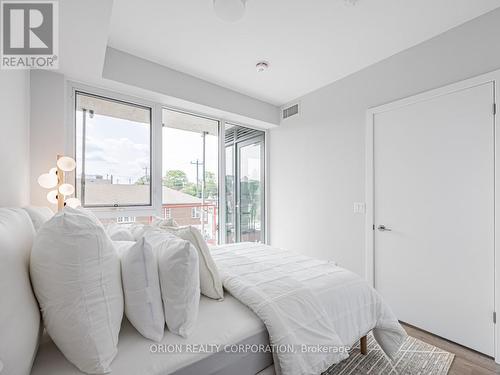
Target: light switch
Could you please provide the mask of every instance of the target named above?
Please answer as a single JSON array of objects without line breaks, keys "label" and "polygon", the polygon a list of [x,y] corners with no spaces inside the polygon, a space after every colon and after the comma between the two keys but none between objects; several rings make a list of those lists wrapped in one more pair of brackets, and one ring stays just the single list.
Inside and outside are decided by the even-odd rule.
[{"label": "light switch", "polygon": [[353,209],[354,213],[361,214],[365,214],[366,210],[366,206],[364,202],[354,202],[353,207]]}]

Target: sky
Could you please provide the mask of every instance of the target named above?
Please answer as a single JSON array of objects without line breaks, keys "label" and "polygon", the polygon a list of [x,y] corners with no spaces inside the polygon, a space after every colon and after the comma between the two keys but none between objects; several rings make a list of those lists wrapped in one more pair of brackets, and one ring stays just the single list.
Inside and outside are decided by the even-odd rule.
[{"label": "sky", "polygon": [[[146,169],[150,174],[150,125],[96,114],[92,119],[87,116],[86,131],[86,175],[102,175],[105,179],[113,175],[114,183],[124,184],[133,183],[146,174]],[[192,165],[191,162],[202,161],[203,148],[202,137],[199,133],[164,127],[162,137],[163,142],[162,175],[168,170],[175,169],[183,170],[187,174],[189,181],[196,182],[196,165]],[[218,146],[218,136],[206,135],[206,170],[217,174],[218,158],[217,154]],[[81,172],[82,148],[82,112],[77,112],[77,157],[78,165],[77,170]],[[201,178],[202,168],[200,164],[199,173]]]},{"label": "sky", "polygon": [[[162,174],[164,175],[167,170],[179,169],[184,171],[188,176],[189,181],[196,182],[196,165],[190,164],[197,160],[201,163],[203,159],[203,146],[201,134],[193,132],[172,128],[165,127],[163,130],[163,143]],[[205,166],[206,170],[218,175],[218,137],[211,135],[207,135],[205,149],[206,155]],[[200,164],[198,172],[201,180],[202,171],[202,167]]]}]

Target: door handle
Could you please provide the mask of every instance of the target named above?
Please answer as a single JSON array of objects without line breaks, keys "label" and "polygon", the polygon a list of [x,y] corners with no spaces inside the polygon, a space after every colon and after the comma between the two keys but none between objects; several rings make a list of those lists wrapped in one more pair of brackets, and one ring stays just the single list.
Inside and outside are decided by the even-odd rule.
[{"label": "door handle", "polygon": [[383,232],[384,231],[392,231],[392,229],[388,228],[384,225],[379,225],[378,228],[378,230]]}]

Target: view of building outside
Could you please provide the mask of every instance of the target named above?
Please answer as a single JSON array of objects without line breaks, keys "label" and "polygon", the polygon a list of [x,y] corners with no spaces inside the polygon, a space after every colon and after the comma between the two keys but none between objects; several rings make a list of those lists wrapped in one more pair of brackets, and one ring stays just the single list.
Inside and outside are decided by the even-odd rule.
[{"label": "view of building outside", "polygon": [[[151,199],[150,179],[151,173],[151,108],[121,102],[78,92],[75,99],[76,143],[76,182],[77,194],[85,207],[101,207],[150,205]],[[136,185],[144,185],[140,190],[136,189]],[[96,189],[103,190],[98,195]]]},{"label": "view of building outside", "polygon": [[240,179],[239,183],[240,195],[240,242],[264,242],[262,227],[262,182],[261,164],[262,160],[261,155],[261,143],[251,143],[240,148]]},{"label": "view of building outside", "polygon": [[264,169],[264,132],[232,124],[226,124],[225,133],[225,237],[226,243],[243,242],[264,242],[265,238],[263,221],[264,189],[263,173]]},{"label": "view of building outside", "polygon": [[225,147],[225,200],[226,207],[225,218],[225,229],[226,243],[236,243],[236,211],[235,188],[234,152],[234,148],[233,143]]},{"label": "view of building outside", "polygon": [[192,225],[198,228],[209,244],[218,244],[218,141],[219,125],[218,121],[171,110],[164,109],[163,114],[163,158],[162,162],[163,206],[164,217],[172,218],[180,225]]},{"label": "view of building outside", "polygon": [[[75,104],[76,138],[76,182],[77,194],[85,207],[104,207],[149,206],[152,200],[151,179],[151,108],[77,92]],[[219,175],[219,121],[173,110],[163,109],[162,152],[162,218],[173,219],[179,226],[192,225],[198,228],[209,244],[219,243]],[[242,241],[264,242],[263,209],[264,132],[236,125],[226,124],[225,139],[225,225],[223,234],[226,244]],[[139,223],[149,224],[155,218],[147,217],[124,216],[103,221],[122,224]]]}]

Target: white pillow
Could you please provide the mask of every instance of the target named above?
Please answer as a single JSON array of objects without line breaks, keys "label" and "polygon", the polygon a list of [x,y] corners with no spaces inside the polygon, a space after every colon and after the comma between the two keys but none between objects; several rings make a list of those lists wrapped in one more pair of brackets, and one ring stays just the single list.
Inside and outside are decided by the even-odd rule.
[{"label": "white pillow", "polygon": [[129,229],[135,241],[136,241],[143,237],[144,234],[146,230],[149,226],[142,224],[135,223],[131,225]]},{"label": "white pillow", "polygon": [[22,208],[27,212],[31,219],[36,233],[39,229],[39,228],[55,214],[50,208],[46,207],[27,206],[27,207]]},{"label": "white pillow", "polygon": [[211,256],[209,248],[200,232],[196,227],[190,226],[185,227],[169,228],[167,230],[179,237],[190,242],[197,249],[199,258],[200,280],[201,293],[206,296],[213,299],[221,300],[224,298],[222,282],[219,275],[217,267]]},{"label": "white pillow", "polygon": [[3,369],[0,374],[29,375],[37,352],[41,329],[41,321],[39,307],[32,290],[29,274],[29,259],[35,233],[32,222],[27,212],[19,208],[14,209],[8,208],[0,208],[0,365]]},{"label": "white pillow", "polygon": [[123,254],[129,249],[136,244],[136,241],[112,241],[114,247],[117,254],[121,261],[121,259]]},{"label": "white pillow", "polygon": [[103,225],[99,218],[89,209],[79,206],[80,207],[74,208],[78,211],[86,215],[91,219],[97,224],[102,227],[103,227]]},{"label": "white pillow", "polygon": [[144,237],[126,249],[122,247],[121,252],[122,278],[123,288],[125,300],[125,313],[128,319],[135,328],[145,337],[157,342],[161,341],[164,335],[165,321],[163,309],[158,270],[158,264],[152,250],[151,245],[145,242]]},{"label": "white pillow", "polygon": [[167,232],[156,230],[145,233],[145,239],[152,247],[158,258],[160,283],[166,323],[169,330],[175,334],[184,337],[188,337],[195,327],[197,319],[200,296],[199,262],[196,249],[187,241],[181,239]]},{"label": "white pillow", "polygon": [[113,241],[135,241],[135,239],[130,229],[122,225],[115,223],[110,223],[106,228],[107,233]]},{"label": "white pillow", "polygon": [[95,374],[103,374],[111,371],[110,364],[116,355],[119,331],[123,314],[123,296],[120,271],[120,262],[111,241],[102,227],[82,211],[66,207],[41,227],[35,239],[31,254],[30,269],[32,284],[42,312],[45,326],[49,335],[66,358],[83,372]]}]

